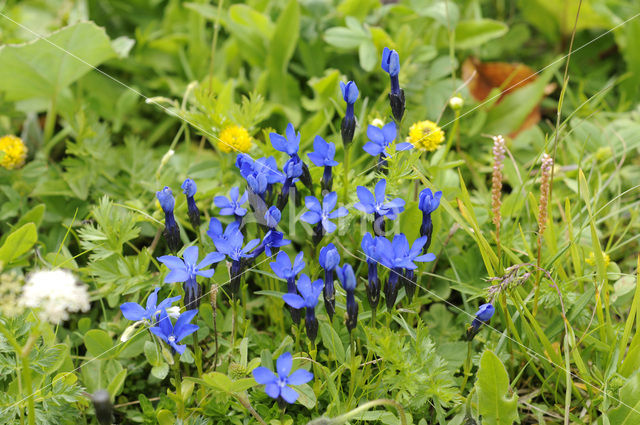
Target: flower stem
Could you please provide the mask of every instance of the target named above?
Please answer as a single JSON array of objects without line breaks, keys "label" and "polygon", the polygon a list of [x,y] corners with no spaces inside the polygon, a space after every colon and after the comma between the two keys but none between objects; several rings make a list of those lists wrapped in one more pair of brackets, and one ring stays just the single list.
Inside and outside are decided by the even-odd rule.
[{"label": "flower stem", "polygon": [[177,403],[178,415],[178,419],[184,419],[184,401],[182,398],[181,384],[180,361],[180,355],[176,353],[174,357],[174,362],[173,366],[174,370],[175,381],[174,386],[175,384],[176,396]]},{"label": "flower stem", "polygon": [[472,341],[468,341],[468,350],[466,359],[464,363],[464,374],[462,383],[460,389],[460,393],[464,392],[465,387],[469,376],[470,376],[470,372],[472,363]]},{"label": "flower stem", "polygon": [[343,175],[343,202],[347,204],[348,195],[349,191],[348,189],[349,185],[349,181],[348,176],[350,168],[350,152],[351,144],[349,144],[344,146],[344,161],[343,168],[344,166]]}]

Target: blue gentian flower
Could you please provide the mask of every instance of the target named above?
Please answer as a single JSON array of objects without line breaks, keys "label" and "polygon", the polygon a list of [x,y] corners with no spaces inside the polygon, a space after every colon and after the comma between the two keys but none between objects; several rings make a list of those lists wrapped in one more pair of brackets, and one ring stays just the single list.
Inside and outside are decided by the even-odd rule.
[{"label": "blue gentian flower", "polygon": [[266,226],[271,229],[273,229],[277,227],[281,219],[281,214],[280,210],[276,207],[272,205],[267,211],[264,216],[265,222],[266,220]]},{"label": "blue gentian flower", "polygon": [[[271,262],[270,266],[273,271],[278,277],[287,281],[287,293],[292,294],[296,294],[296,288],[295,283],[296,277],[304,268],[306,264],[303,258],[303,252],[298,253],[295,258],[293,264],[291,262],[288,255],[284,252],[280,251],[277,256],[275,262]],[[300,314],[299,309],[289,308],[293,322],[298,324],[300,319]]]},{"label": "blue gentian flower", "polygon": [[396,198],[388,202],[385,202],[386,183],[386,179],[380,179],[374,188],[375,196],[364,186],[358,186],[356,190],[359,200],[353,207],[368,214],[374,214],[374,224],[373,222],[374,233],[379,236],[384,235],[385,231],[385,225],[384,221],[385,217],[389,219],[394,220],[404,209],[405,201],[400,198]]},{"label": "blue gentian flower", "polygon": [[244,246],[244,235],[239,230],[235,230],[227,239],[220,239],[214,240],[217,249],[228,257],[232,262],[230,270],[230,277],[229,290],[233,297],[237,295],[241,282],[242,273],[246,265],[247,259],[254,259],[254,254],[250,252],[260,243],[260,239],[253,239]]},{"label": "blue gentian flower", "polygon": [[341,124],[341,134],[344,146],[348,146],[352,142],[356,124],[354,113],[354,106],[359,94],[357,86],[353,81],[350,81],[346,84],[340,81],[340,86],[343,98],[347,105],[346,112]]},{"label": "blue gentian flower", "polygon": [[315,308],[318,302],[319,296],[323,289],[323,281],[319,279],[311,283],[310,278],[305,274],[301,274],[297,283],[297,289],[300,295],[292,293],[283,294],[282,297],[286,304],[297,309],[305,308],[306,312],[305,319],[305,325],[308,338],[314,343],[317,336],[318,326],[318,322],[315,313]]},{"label": "blue gentian flower", "polygon": [[220,262],[224,259],[224,255],[219,252],[214,252],[207,254],[203,260],[197,264],[198,256],[198,246],[190,246],[184,250],[183,259],[169,255],[158,257],[158,261],[164,264],[171,270],[164,280],[165,283],[185,282],[183,286],[185,293],[185,307],[190,310],[197,308],[199,304],[201,289],[196,280],[196,276],[201,276],[207,278],[211,278],[215,272],[213,268],[206,270],[202,270],[206,267],[214,263]]},{"label": "blue gentian flower", "polygon": [[382,264],[391,270],[389,276],[385,289],[386,301],[388,309],[393,307],[397,298],[399,288],[398,283],[400,276],[404,274],[403,269],[414,270],[418,267],[414,262],[429,262],[435,260],[435,255],[431,253],[420,256],[423,247],[427,240],[427,237],[419,237],[410,247],[405,234],[396,234],[391,242],[385,238],[376,239],[376,251]]},{"label": "blue gentian flower", "polygon": [[241,174],[245,179],[250,189],[259,196],[263,198],[265,193],[271,184],[284,182],[284,175],[278,170],[276,160],[272,157],[260,158],[254,161],[252,158],[245,154],[238,154],[235,165],[239,169]]},{"label": "blue gentian flower", "polygon": [[331,191],[332,185],[332,167],[338,165],[338,162],[334,160],[336,149],[335,144],[325,141],[321,136],[315,136],[313,145],[314,147],[314,152],[306,154],[313,164],[319,167],[324,167],[324,170],[322,180],[322,191]]},{"label": "blue gentian flower", "polygon": [[495,311],[494,307],[490,302],[485,304],[481,305],[476,313],[471,325],[467,330],[467,340],[471,341],[480,330],[483,324],[487,324],[492,317]]},{"label": "blue gentian flower", "polygon": [[155,322],[158,316],[162,310],[165,310],[170,307],[175,302],[179,300],[182,296],[171,297],[164,300],[157,304],[158,293],[161,287],[156,287],[154,291],[147,297],[146,308],[134,302],[127,302],[122,304],[120,308],[124,317],[129,320],[136,321],[147,321],[151,323]]},{"label": "blue gentian flower", "polygon": [[302,369],[297,370],[291,373],[292,365],[292,355],[288,352],[284,352],[277,360],[277,376],[270,370],[261,366],[254,369],[252,373],[257,383],[265,385],[265,393],[274,399],[281,399],[291,404],[295,402],[300,395],[289,386],[292,386],[305,384],[313,379],[313,373]]},{"label": "blue gentian flower", "polygon": [[165,309],[161,311],[158,322],[158,326],[150,328],[150,331],[160,338],[172,348],[176,352],[183,354],[186,348],[186,345],[180,345],[177,343],[200,328],[196,325],[189,322],[197,315],[198,310],[195,309],[189,310],[179,316],[174,326]]},{"label": "blue gentian flower", "polygon": [[217,218],[213,217],[210,220],[209,227],[206,233],[212,240],[216,244],[216,248],[221,251],[217,244],[222,243],[229,240],[232,235],[240,231],[240,223],[236,221],[232,222],[223,230],[223,225]]},{"label": "blue gentian flower", "polygon": [[432,239],[433,226],[431,217],[431,213],[437,209],[440,203],[442,192],[438,191],[434,193],[428,187],[420,192],[419,197],[419,208],[422,212],[423,216],[420,231],[421,236],[426,236],[428,239],[422,251],[426,253],[431,243]]},{"label": "blue gentian flower", "polygon": [[305,199],[306,208],[310,209],[301,216],[301,220],[311,224],[316,224],[320,223],[323,229],[328,233],[332,233],[337,229],[337,225],[330,221],[330,220],[346,216],[348,214],[348,210],[344,207],[340,207],[334,211],[337,201],[337,192],[330,192],[329,194],[325,195],[321,205],[318,199],[313,196],[307,196]]},{"label": "blue gentian flower", "polygon": [[399,54],[394,50],[388,49],[386,46],[383,50],[381,65],[382,69],[389,74],[390,78],[391,88],[389,97],[390,99],[390,103],[393,115],[396,121],[400,122],[404,113],[405,107],[405,101],[404,90],[400,89],[398,76],[400,69]]},{"label": "blue gentian flower", "polygon": [[358,305],[355,299],[355,289],[357,281],[352,266],[346,263],[343,267],[336,267],[336,273],[346,294],[346,300],[347,316],[346,325],[350,333],[356,326],[357,324],[358,309]]},{"label": "blue gentian flower", "polygon": [[[365,255],[368,268],[368,284],[366,289],[368,300],[372,310],[376,309],[379,302],[381,287],[378,275],[378,271],[377,267],[380,260],[376,248],[376,240],[379,238],[374,238],[371,234],[367,232],[363,236],[361,243],[361,247]],[[381,237],[381,239],[386,239]]]},{"label": "blue gentian flower", "polygon": [[271,143],[274,148],[279,151],[284,152],[291,156],[297,155],[299,147],[301,136],[300,132],[296,133],[292,123],[288,123],[286,130],[286,138],[272,131],[269,135]]},{"label": "blue gentian flower", "polygon": [[331,320],[335,312],[335,295],[334,278],[333,274],[335,269],[338,267],[340,260],[340,256],[334,244],[330,243],[320,249],[319,256],[319,264],[325,271],[323,296],[324,300],[325,308]]},{"label": "blue gentian flower", "polygon": [[271,257],[273,252],[274,254],[280,247],[285,246],[291,243],[291,241],[284,238],[283,233],[278,231],[274,229],[270,229],[266,234],[262,242],[262,248],[265,252],[268,257]]},{"label": "blue gentian flower", "polygon": [[[390,155],[387,149],[390,145],[395,140],[397,132],[397,126],[392,120],[381,128],[370,124],[367,129],[367,136],[370,140],[362,147],[366,152],[373,156],[380,155],[382,159]],[[395,147],[396,151],[403,151],[413,149],[413,144],[406,142],[399,143],[396,143]]]},{"label": "blue gentian flower", "polygon": [[197,187],[195,183],[192,179],[188,178],[182,183],[181,187],[187,199],[188,213],[189,218],[194,230],[198,231],[200,224],[200,212],[195,202],[194,197],[197,190]]},{"label": "blue gentian flower", "polygon": [[217,207],[220,208],[220,215],[234,215],[236,220],[237,221],[241,221],[248,211],[241,206],[247,202],[248,196],[246,190],[240,198],[239,193],[239,187],[232,187],[229,193],[229,198],[222,196],[218,196],[214,197],[214,202]]},{"label": "blue gentian flower", "polygon": [[180,238],[179,229],[174,217],[174,211],[175,201],[171,189],[166,186],[160,191],[156,192],[156,196],[165,215],[165,225],[163,233],[169,249],[173,252],[177,252],[179,248]]}]

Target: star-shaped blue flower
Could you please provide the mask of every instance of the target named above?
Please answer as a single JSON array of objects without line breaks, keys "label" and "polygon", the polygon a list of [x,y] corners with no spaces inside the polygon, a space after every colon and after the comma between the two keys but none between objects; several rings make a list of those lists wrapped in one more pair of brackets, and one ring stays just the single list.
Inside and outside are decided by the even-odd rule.
[{"label": "star-shaped blue flower", "polygon": [[[373,125],[369,125],[367,129],[367,136],[370,140],[362,147],[366,152],[373,156],[382,155],[385,157],[389,156],[387,149],[390,145],[395,140],[397,132],[396,122],[392,121],[385,125],[381,129]],[[395,150],[400,151],[409,150],[413,148],[413,144],[406,142],[405,142],[395,144]]]},{"label": "star-shaped blue flower", "polygon": [[184,250],[183,259],[178,257],[169,255],[158,257],[158,261],[164,264],[171,270],[164,280],[165,283],[185,282],[191,280],[195,280],[196,276],[200,276],[210,278],[214,275],[215,271],[213,268],[206,270],[202,270],[206,267],[214,263],[221,261],[226,257],[220,252],[214,252],[207,254],[201,262],[196,264],[198,257],[198,246],[190,246]]},{"label": "star-shaped blue flower", "polygon": [[307,154],[308,157],[311,162],[318,167],[327,166],[333,167],[339,164],[334,160],[336,148],[334,143],[326,142],[321,136],[316,136],[313,143],[314,151]]},{"label": "star-shaped blue flower", "polygon": [[278,253],[275,262],[270,263],[271,268],[276,275],[282,279],[288,280],[296,277],[304,268],[306,264],[303,258],[303,252],[299,252],[296,256],[292,265],[289,256],[284,252],[282,251]]},{"label": "star-shaped blue flower", "polygon": [[127,302],[122,304],[120,308],[124,317],[129,320],[136,321],[146,320],[147,321],[152,322],[156,321],[158,316],[162,310],[165,310],[170,307],[175,302],[179,300],[182,296],[171,297],[164,300],[157,304],[158,293],[161,287],[156,287],[154,291],[147,297],[146,308],[134,302]]},{"label": "star-shaped blue flower", "polygon": [[418,266],[413,262],[427,262],[434,261],[436,257],[433,253],[428,253],[420,256],[422,249],[427,240],[427,237],[421,237],[415,240],[411,247],[405,235],[401,233],[395,235],[392,242],[385,238],[379,238],[375,241],[377,245],[376,250],[383,265],[391,269],[405,269],[414,270]]},{"label": "star-shaped blue flower", "polygon": [[379,216],[385,216],[389,219],[394,220],[404,209],[405,201],[400,198],[396,198],[388,202],[385,202],[386,183],[386,179],[382,179],[375,185],[375,197],[365,186],[358,186],[356,190],[360,201],[354,205],[355,208],[368,214],[376,214]]},{"label": "star-shaped blue flower", "polygon": [[298,399],[299,394],[289,386],[305,384],[313,379],[313,373],[302,369],[297,370],[291,373],[292,365],[292,355],[288,352],[284,352],[277,360],[277,375],[270,370],[264,367],[257,367],[252,372],[255,380],[260,384],[265,384],[265,393],[276,400],[280,397],[288,403],[293,403]]},{"label": "star-shaped blue flower", "polygon": [[220,252],[225,254],[228,257],[235,262],[239,261],[243,258],[249,258],[253,256],[250,252],[252,250],[260,243],[260,239],[254,239],[250,241],[244,246],[244,236],[239,230],[231,235],[227,240],[219,239],[216,242],[216,247]]},{"label": "star-shaped blue flower", "polygon": [[240,224],[236,221],[231,222],[223,231],[223,226],[221,222],[216,218],[212,217],[209,224],[209,229],[207,230],[207,234],[212,240],[215,244],[218,251],[221,251],[217,244],[229,240],[230,237],[236,233],[240,232]]},{"label": "star-shaped blue flower", "polygon": [[292,123],[288,123],[286,130],[286,138],[272,131],[269,135],[272,146],[277,150],[289,154],[290,156],[297,155],[299,147],[301,137],[300,132],[296,133]]},{"label": "star-shaped blue flower", "polygon": [[294,308],[300,309],[301,308],[307,308],[314,309],[318,302],[318,300],[323,288],[323,282],[320,278],[312,283],[306,274],[301,274],[297,283],[297,289],[300,295],[287,293],[282,295],[283,300],[289,305]]},{"label": "star-shaped blue flower", "polygon": [[246,192],[240,197],[238,187],[232,187],[229,193],[229,198],[222,196],[216,196],[213,201],[218,208],[221,208],[220,215],[228,216],[229,215],[234,215],[238,217],[246,216],[247,210],[241,206],[246,203],[248,198],[248,193]]},{"label": "star-shaped blue flower", "polygon": [[199,326],[189,323],[197,314],[199,310],[189,310],[179,316],[174,326],[165,309],[160,314],[158,322],[158,326],[150,328],[150,331],[156,335],[180,354],[183,354],[186,348],[186,345],[179,345],[178,342],[198,330]]},{"label": "star-shaped blue flower", "polygon": [[321,206],[318,199],[312,196],[307,196],[305,199],[306,208],[310,209],[301,216],[301,220],[311,224],[316,224],[320,222],[326,232],[331,233],[337,229],[337,225],[329,220],[345,216],[348,214],[348,210],[344,207],[340,207],[334,211],[337,201],[337,192],[332,192],[325,195]]},{"label": "star-shaped blue flower", "polygon": [[273,251],[271,250],[290,244],[292,241],[285,239],[283,233],[278,231],[274,229],[272,229],[267,232],[262,242],[263,248],[267,256],[271,258]]}]

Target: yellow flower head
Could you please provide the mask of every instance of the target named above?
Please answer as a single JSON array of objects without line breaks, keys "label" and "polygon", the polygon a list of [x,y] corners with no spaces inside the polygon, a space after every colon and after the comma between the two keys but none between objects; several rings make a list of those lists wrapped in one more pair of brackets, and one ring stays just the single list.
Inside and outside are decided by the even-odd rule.
[{"label": "yellow flower head", "polygon": [[252,145],[252,140],[247,130],[243,127],[235,125],[227,127],[220,133],[219,137],[218,148],[224,152],[228,153],[236,150],[245,153],[249,151]]},{"label": "yellow flower head", "polygon": [[[589,257],[585,260],[588,265],[594,266],[596,265],[596,261],[595,254],[592,250],[589,254]],[[607,268],[610,263],[610,259],[609,255],[603,252],[602,255],[603,255],[605,268]]]},{"label": "yellow flower head", "polygon": [[419,149],[425,151],[435,151],[444,140],[444,132],[434,122],[427,120],[414,123],[409,130],[409,135],[407,138],[407,142],[409,142]]},{"label": "yellow flower head", "polygon": [[23,141],[18,137],[11,135],[0,137],[0,166],[10,170],[18,168],[24,165],[27,156],[28,150]]}]

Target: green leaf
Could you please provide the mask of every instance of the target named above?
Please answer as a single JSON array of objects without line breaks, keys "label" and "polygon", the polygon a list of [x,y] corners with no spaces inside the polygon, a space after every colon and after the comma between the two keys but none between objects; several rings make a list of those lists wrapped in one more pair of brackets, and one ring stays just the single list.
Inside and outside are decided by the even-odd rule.
[{"label": "green leaf", "polygon": [[157,416],[158,424],[161,425],[173,425],[177,423],[175,418],[169,410],[163,409],[159,411],[158,410]]},{"label": "green leaf", "polygon": [[23,215],[18,222],[15,227],[19,227],[25,224],[30,223],[34,223],[38,228],[42,221],[46,208],[46,204],[39,204],[34,207]]},{"label": "green leaf", "polygon": [[478,405],[479,413],[483,419],[483,424],[488,425],[512,425],[514,421],[518,421],[517,404],[517,395],[513,395],[509,396],[509,380],[506,369],[498,357],[492,352],[488,350],[483,353],[480,363],[480,368],[478,372],[478,379],[476,384],[478,397]]},{"label": "green leaf", "polygon": [[22,255],[32,248],[37,241],[36,225],[33,223],[27,223],[11,233],[0,248],[0,265],[9,263]]},{"label": "green leaf", "polygon": [[0,61],[3,65],[0,69],[0,91],[4,92],[6,99],[12,101],[33,98],[54,98],[60,90],[67,87],[94,67],[115,56],[116,54],[105,31],[91,22],[81,22],[53,33],[45,39],[41,39],[21,45],[5,45],[0,48]]},{"label": "green leaf", "polygon": [[287,5],[278,18],[276,25],[270,44],[268,59],[269,82],[271,95],[280,98],[288,98],[291,91],[286,83],[290,80],[287,69],[290,60],[293,55],[299,36],[300,26],[300,10],[298,1],[294,0],[290,0]]},{"label": "green leaf", "polygon": [[152,366],[160,366],[165,363],[162,359],[162,355],[160,350],[159,350],[157,345],[152,341],[146,341],[144,345],[144,353],[147,360]]},{"label": "green leaf", "polygon": [[339,336],[333,327],[329,324],[324,322],[320,322],[320,335],[324,345],[327,347],[329,353],[333,355],[340,363],[344,363],[346,359],[345,349]]},{"label": "green leaf", "polygon": [[324,40],[329,44],[336,47],[346,49],[352,49],[357,47],[364,42],[370,41],[370,37],[366,33],[359,31],[354,31],[353,29],[344,27],[333,27],[326,30],[324,34]]},{"label": "green leaf", "polygon": [[206,385],[215,389],[228,393],[232,390],[229,389],[233,386],[233,380],[225,374],[218,372],[211,372],[203,375],[202,377]]},{"label": "green leaf", "polygon": [[257,385],[256,381],[252,378],[242,378],[244,379],[239,379],[233,382],[233,383],[229,389],[229,391],[234,392],[242,392]]},{"label": "green leaf", "polygon": [[640,423],[640,400],[640,374],[636,373],[632,378],[630,378],[620,390],[620,406],[612,410],[608,414],[608,418],[611,425],[635,425]]},{"label": "green leaf", "polygon": [[459,49],[467,49],[480,46],[489,41],[503,36],[508,30],[507,25],[501,22],[489,19],[475,19],[471,20],[460,21],[455,30],[455,47]]},{"label": "green leaf", "polygon": [[84,337],[84,343],[88,353],[90,355],[93,357],[97,357],[104,358],[108,357],[109,351],[113,346],[112,340],[106,331],[101,330],[97,329],[92,329],[87,332]]},{"label": "green leaf", "polygon": [[113,399],[122,391],[127,374],[127,369],[123,369],[112,379],[111,379],[107,387],[107,391],[108,391],[112,399]]},{"label": "green leaf", "polygon": [[359,59],[361,67],[366,71],[370,72],[374,69],[377,63],[378,59],[378,55],[375,46],[372,41],[366,41],[359,45]]},{"label": "green leaf", "polygon": [[307,383],[302,385],[295,386],[296,392],[300,395],[297,401],[299,402],[308,409],[312,409],[316,406],[317,399],[313,390]]},{"label": "green leaf", "polygon": [[159,365],[153,366],[151,370],[151,374],[158,379],[162,380],[163,379],[168,375],[169,370],[169,366],[166,362],[161,362]]}]

